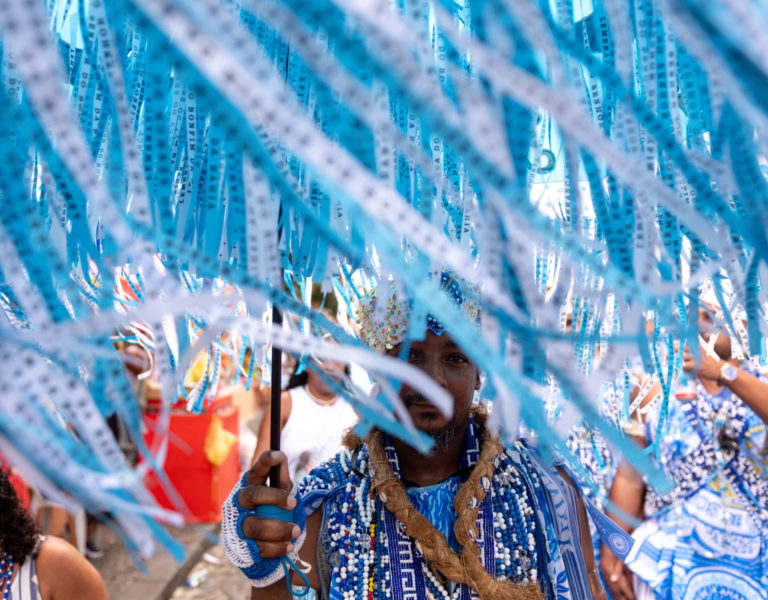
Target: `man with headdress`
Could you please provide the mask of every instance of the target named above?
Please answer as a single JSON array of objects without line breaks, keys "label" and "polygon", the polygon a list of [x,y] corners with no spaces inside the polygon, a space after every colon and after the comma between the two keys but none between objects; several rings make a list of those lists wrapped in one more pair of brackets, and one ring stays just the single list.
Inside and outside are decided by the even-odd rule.
[{"label": "man with headdress", "polygon": [[[426,599],[601,598],[603,594],[595,568],[585,510],[570,480],[545,465],[535,452],[519,442],[506,449],[485,426],[485,413],[471,404],[480,384],[479,369],[443,329],[438,320],[429,315],[424,339],[410,343],[408,361],[432,377],[454,400],[454,413],[448,418],[406,384],[399,393],[415,426],[435,439],[433,450],[429,456],[376,429],[363,440],[347,435],[346,450],[314,470],[299,484],[297,493],[290,494],[284,455],[276,452],[264,453],[224,504],[223,535],[228,556],[248,576],[255,588],[252,598],[291,598],[284,576],[285,556],[310,562],[309,583],[327,599]],[[409,307],[390,299],[385,311],[376,311],[371,301],[359,315],[364,340],[375,348],[397,357],[406,333]],[[477,319],[477,307],[467,287],[445,272],[440,284],[465,314]],[[258,512],[266,505],[293,511],[288,520],[278,520]],[[265,487],[267,473],[279,465],[281,487]],[[384,314],[384,322],[376,322],[377,314]]]}]

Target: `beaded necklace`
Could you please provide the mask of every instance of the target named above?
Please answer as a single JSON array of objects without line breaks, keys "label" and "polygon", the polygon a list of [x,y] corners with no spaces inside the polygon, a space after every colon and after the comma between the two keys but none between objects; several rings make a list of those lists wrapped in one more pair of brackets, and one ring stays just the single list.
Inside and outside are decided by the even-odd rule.
[{"label": "beaded necklace", "polygon": [[748,409],[741,399],[732,392],[726,395],[719,409],[715,412],[713,396],[707,392],[699,381],[697,381],[697,399],[684,407],[688,418],[703,441],[709,441],[714,451],[718,474],[721,478],[720,485],[722,495],[727,485],[734,490],[740,490],[753,505],[764,524],[768,521],[768,482],[760,477],[754,467],[741,453],[738,442],[746,432]]},{"label": "beaded necklace", "polygon": [[[339,457],[314,471],[325,470],[323,480],[340,482],[335,492],[326,499],[324,526],[320,534],[320,542],[326,562],[327,575],[331,588],[345,600],[365,599],[370,600],[398,600],[407,596],[419,599],[436,598],[451,600],[478,598],[477,592],[466,585],[452,585],[424,559],[419,544],[406,535],[402,524],[395,518],[372,488],[369,474],[370,462],[366,446],[354,453],[343,452]],[[504,453],[494,459],[494,478],[481,482],[487,496],[480,507],[476,524],[476,539],[484,569],[498,580],[507,580],[521,583],[538,582],[539,560],[536,550],[537,527],[530,492],[518,469]],[[478,429],[473,422],[468,432],[461,471],[470,470],[479,455]],[[399,549],[405,549],[413,564],[406,564],[408,588],[403,589],[403,563],[395,558]],[[393,471],[400,468],[394,463]]]},{"label": "beaded necklace", "polygon": [[12,578],[14,567],[14,561],[10,555],[3,553],[2,558],[0,561],[0,581],[4,581],[2,600],[7,600],[9,596],[11,587]]},{"label": "beaded necklace", "polygon": [[[682,405],[685,416],[699,436],[700,442],[697,448],[683,459],[670,464],[670,474],[675,483],[674,491],[661,497],[651,488],[646,492],[646,514],[654,515],[673,506],[689,497],[718,476],[724,477],[734,490],[740,490],[756,509],[755,513],[764,522],[768,522],[768,482],[760,477],[742,454],[736,441],[743,437],[747,418],[747,408],[735,394],[731,393],[724,398],[719,408],[715,411],[713,398],[697,381],[697,398]],[[726,481],[720,481],[721,489],[725,486]]]},{"label": "beaded necklace", "polygon": [[[415,586],[420,600],[424,597],[422,590],[429,592],[432,597],[448,600],[470,600],[472,593],[467,585],[455,585],[450,589],[453,582],[447,581],[438,570],[431,565],[422,554],[417,543],[415,548],[404,531],[396,526],[399,522],[391,512],[385,511],[388,539],[388,554],[398,556],[399,560],[391,565],[394,581],[402,581],[403,577],[400,568],[400,563],[418,563],[419,567],[415,571]],[[486,497],[478,521],[476,542],[481,551],[484,564],[490,565],[493,576],[495,568],[491,546],[485,542],[493,538],[491,507],[490,499]],[[463,484],[467,478],[466,474],[479,459],[480,445],[475,426],[468,426],[459,470],[464,474],[459,478]],[[396,452],[390,436],[386,436],[385,450],[393,476],[402,481],[402,474]],[[400,598],[405,595],[405,590],[398,590]]]},{"label": "beaded necklace", "polygon": [[305,390],[312,401],[321,406],[332,406],[338,401],[339,397],[335,395],[330,398],[326,399],[321,398],[312,393],[309,383],[304,386]]}]

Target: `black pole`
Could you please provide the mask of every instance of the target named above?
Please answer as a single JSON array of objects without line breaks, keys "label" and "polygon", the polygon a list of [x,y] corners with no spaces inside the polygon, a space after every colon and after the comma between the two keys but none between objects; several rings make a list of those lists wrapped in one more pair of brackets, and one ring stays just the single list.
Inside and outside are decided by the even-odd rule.
[{"label": "black pole", "polygon": [[[275,451],[280,451],[281,429],[281,403],[282,381],[282,350],[273,343],[271,354],[270,424],[270,450]],[[277,302],[273,300],[272,311],[272,321],[273,327],[279,327],[283,321],[282,314],[277,306]],[[275,466],[270,469],[269,482],[271,487],[279,487],[279,467]],[[282,233],[283,206],[281,201],[278,214],[278,247],[281,241]],[[283,279],[283,269],[280,268],[280,283]]]},{"label": "black pole", "polygon": [[[281,427],[281,395],[282,373],[282,351],[273,343],[271,354],[270,424],[270,449],[274,451],[280,451]],[[279,486],[279,467],[276,466],[271,468],[269,475],[270,486],[275,487]],[[282,314],[275,304],[273,305],[272,312],[272,320],[273,326],[278,326],[282,324]]]},{"label": "black pole", "polygon": [[[282,350],[273,344],[271,354],[271,387],[270,391],[271,395],[270,400],[270,447],[272,451],[280,451],[281,427],[281,395],[282,373]],[[270,471],[269,478],[271,487],[277,487],[279,484],[279,467],[275,466]],[[272,312],[272,320],[273,326],[278,326],[282,324],[282,314],[275,304],[273,305]]]},{"label": "black pole", "polygon": [[[282,350],[273,343],[271,354],[271,377],[270,400],[270,450],[279,452],[282,431],[281,420],[282,367]],[[269,477],[269,486],[279,488],[280,480],[279,474],[280,470],[278,466],[270,468]],[[283,324],[282,314],[273,300],[272,311],[272,322],[274,328]],[[283,208],[282,201],[280,201],[277,220],[278,232],[278,251],[280,245],[282,234]],[[285,79],[286,83],[288,79],[288,61],[290,54],[290,45],[286,53],[286,62],[284,66]],[[280,268],[280,280],[274,284],[279,285],[283,282],[284,269]]]}]

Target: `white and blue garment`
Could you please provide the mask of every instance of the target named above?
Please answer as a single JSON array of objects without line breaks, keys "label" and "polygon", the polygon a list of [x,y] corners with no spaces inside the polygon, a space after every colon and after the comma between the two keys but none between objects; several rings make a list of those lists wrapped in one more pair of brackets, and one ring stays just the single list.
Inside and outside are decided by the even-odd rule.
[{"label": "white and blue garment", "polygon": [[[751,600],[765,597],[768,585],[768,459],[766,448],[766,425],[728,387],[711,396],[697,380],[697,398],[690,402],[671,400],[667,420],[662,429],[661,460],[675,484],[675,491],[663,497],[648,489],[645,506],[646,520],[634,533],[635,544],[626,561],[634,573],[651,587],[657,598],[680,600]],[[656,424],[649,418],[649,441],[653,442]]]},{"label": "white and blue garment", "polygon": [[[579,482],[581,488],[585,494],[600,510],[604,510],[604,503],[610,489],[617,470],[617,464],[605,439],[599,431],[591,426],[587,421],[583,420],[571,429],[566,442],[567,446],[583,470],[567,469],[573,480]],[[591,515],[595,511],[589,511],[588,516],[593,550],[596,564],[600,564],[602,547],[601,530]],[[602,572],[598,571],[604,589],[608,589],[602,579]],[[591,481],[583,479],[583,475],[587,475]]]},{"label": "white and blue garment", "polygon": [[[446,581],[427,564],[413,540],[404,533],[402,525],[372,490],[367,446],[354,451],[346,450],[311,472],[298,486],[307,514],[322,507],[323,521],[317,547],[317,559],[323,598],[335,600],[351,596],[356,599],[452,597],[467,600],[478,597],[472,589]],[[592,597],[583,558],[576,492],[524,444],[518,443],[497,458],[493,478],[485,483],[488,492],[479,509],[477,520],[477,542],[484,568],[496,578],[521,582],[538,581],[548,599],[576,599]],[[471,422],[467,434],[464,454],[458,474],[435,486],[407,489],[408,498],[446,538],[452,547],[457,547],[453,530],[456,514],[452,503],[457,491],[479,456],[480,427]],[[387,454],[395,476],[400,476],[395,451],[388,442]]]},{"label": "white and blue garment", "polygon": [[[604,511],[604,504],[616,473],[617,463],[605,438],[600,431],[586,420],[582,419],[570,429],[565,445],[572,455],[560,455],[564,466],[573,480],[578,483],[584,494],[600,511]],[[618,404],[616,396],[621,391],[621,382],[618,380],[606,383],[601,387],[598,402],[600,413],[604,418],[615,421],[612,414]],[[552,393],[547,399],[546,411],[554,424],[559,417],[564,403],[562,393],[554,380],[550,378],[549,385]],[[613,528],[600,528],[591,515],[594,511],[588,511],[591,538],[596,564],[599,564],[602,545],[601,532],[613,533]]]}]

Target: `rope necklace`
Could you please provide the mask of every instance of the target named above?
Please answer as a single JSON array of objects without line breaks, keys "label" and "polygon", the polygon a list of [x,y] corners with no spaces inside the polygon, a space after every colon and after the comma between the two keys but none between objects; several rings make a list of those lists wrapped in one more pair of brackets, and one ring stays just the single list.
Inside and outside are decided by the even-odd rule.
[{"label": "rope necklace", "polygon": [[[486,496],[491,490],[491,479],[503,451],[501,444],[486,432],[483,437],[480,455],[469,477],[456,494],[454,505],[458,517],[455,527],[456,538],[461,548],[460,556],[449,547],[445,538],[424,516],[415,509],[406,494],[402,481],[395,476],[384,447],[383,434],[375,431],[367,440],[374,482],[373,487],[386,507],[405,527],[405,531],[415,542],[417,548],[427,562],[447,580],[466,585],[476,591],[482,600],[541,599],[542,595],[535,580],[524,585],[507,580],[498,580],[488,573],[481,562],[477,541],[477,519],[480,508]],[[529,552],[529,539],[516,539],[515,547],[509,549],[514,552]],[[438,583],[430,576],[431,583]]]},{"label": "rope necklace", "polygon": [[[374,487],[374,469],[368,445],[359,437],[347,435],[344,441],[346,448],[337,458],[316,468],[314,487],[304,490],[306,501],[326,496],[327,516],[318,540],[324,558],[318,566],[321,580],[331,593],[345,600],[401,600],[407,597],[416,600],[476,600],[489,597],[482,581],[466,583],[451,577],[425,555],[432,544],[431,534],[411,536],[404,530],[409,517],[403,520],[392,511],[387,494]],[[458,473],[424,495],[414,494],[411,505],[415,512],[441,519],[429,506],[453,507],[448,537],[459,551],[456,559],[461,566],[461,549],[473,546],[483,561],[479,567],[493,583],[505,583],[516,588],[517,595],[510,597],[542,599],[539,583],[550,588],[547,577],[546,531],[540,519],[536,489],[541,485],[534,466],[518,452],[498,454],[486,469],[477,467],[485,442],[481,443],[483,415],[473,413]],[[455,503],[459,490],[476,468],[480,487],[485,493],[484,499],[468,498],[463,508]],[[384,442],[384,451],[396,480],[402,477],[393,445]],[[478,508],[476,522],[470,523],[468,508]],[[433,535],[443,537],[447,525],[442,522]],[[510,596],[500,595],[491,598],[501,600]]]}]

